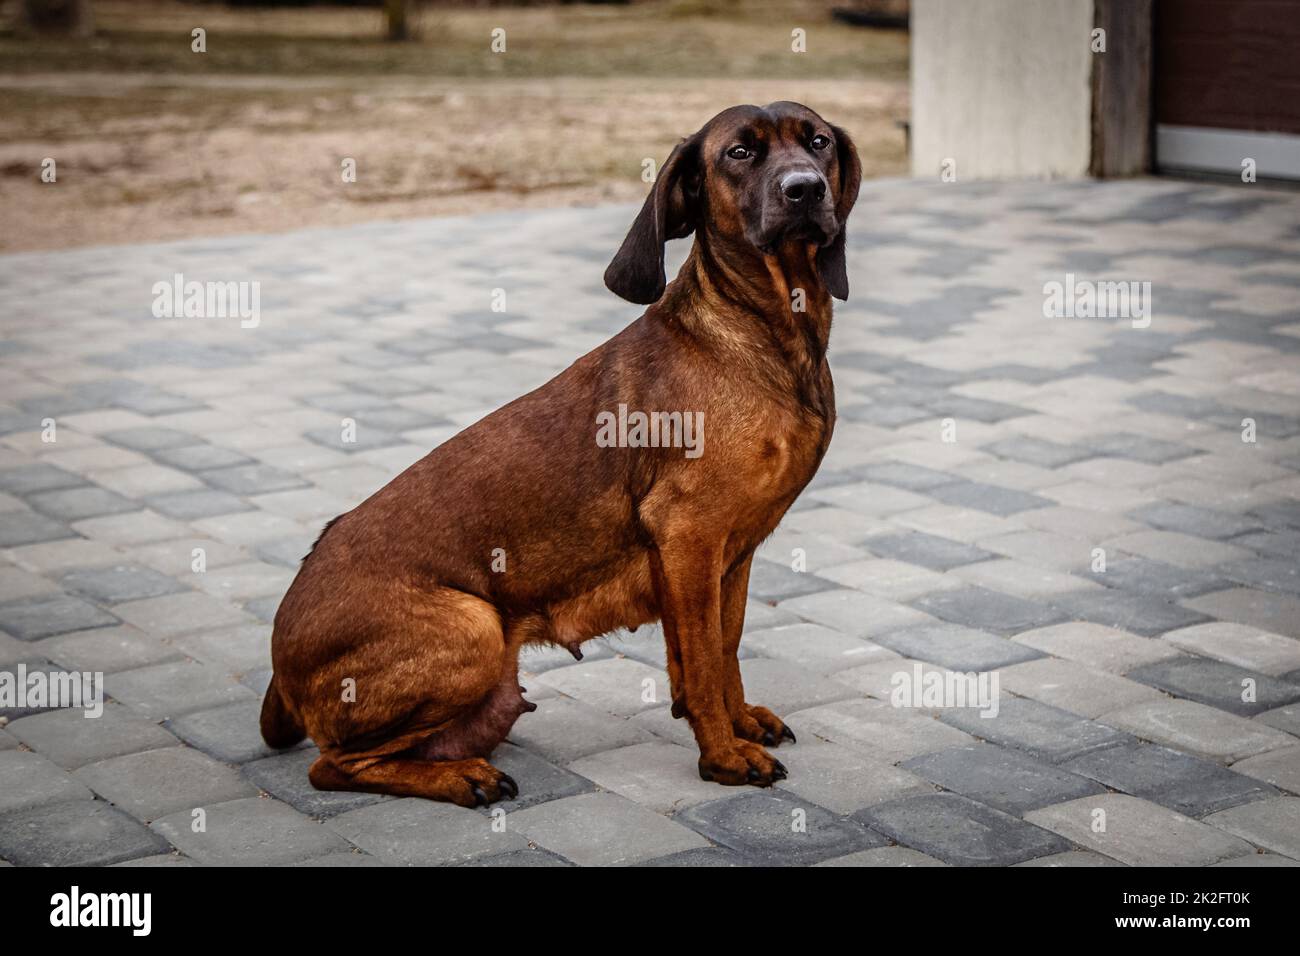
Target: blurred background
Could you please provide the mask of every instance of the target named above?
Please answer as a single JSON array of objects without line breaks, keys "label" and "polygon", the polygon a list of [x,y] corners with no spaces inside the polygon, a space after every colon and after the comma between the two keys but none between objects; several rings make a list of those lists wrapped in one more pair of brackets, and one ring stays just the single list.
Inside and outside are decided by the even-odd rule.
[{"label": "blurred background", "polygon": [[[643,160],[662,161],[674,143],[726,105],[795,98],[854,131],[867,176],[900,175],[907,167],[904,121],[909,114],[907,0],[639,0],[633,3],[489,3],[400,0],[323,4],[157,0],[8,0],[0,8],[0,204],[5,211],[0,248],[8,251],[156,240],[523,207],[578,205],[637,200],[644,195]],[[39,164],[47,156],[57,159],[57,193],[39,179]],[[341,162],[356,159],[357,181],[341,188]],[[493,29],[505,29],[505,53],[492,52]],[[794,30],[804,30],[806,53],[793,53]],[[207,52],[193,50],[199,28]]]}]

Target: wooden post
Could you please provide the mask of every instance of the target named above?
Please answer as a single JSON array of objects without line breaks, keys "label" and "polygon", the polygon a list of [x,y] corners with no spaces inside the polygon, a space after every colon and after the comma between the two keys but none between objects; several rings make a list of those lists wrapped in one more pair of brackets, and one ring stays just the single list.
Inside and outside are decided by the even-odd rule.
[{"label": "wooden post", "polygon": [[1098,177],[1121,177],[1141,175],[1151,170],[1153,129],[1152,52],[1153,15],[1152,0],[1095,0],[1095,28],[1105,30],[1105,52],[1094,52],[1092,74],[1092,134],[1090,173]]}]

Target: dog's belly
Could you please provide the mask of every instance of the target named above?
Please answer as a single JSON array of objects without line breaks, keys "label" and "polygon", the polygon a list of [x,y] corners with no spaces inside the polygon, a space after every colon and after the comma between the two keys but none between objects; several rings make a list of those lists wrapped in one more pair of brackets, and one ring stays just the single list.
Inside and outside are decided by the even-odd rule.
[{"label": "dog's belly", "polygon": [[658,619],[659,613],[652,580],[648,553],[642,552],[631,556],[608,578],[584,592],[549,604],[545,613],[544,627],[538,629],[530,639],[557,643],[574,650],[583,642],[621,628],[633,628]]}]

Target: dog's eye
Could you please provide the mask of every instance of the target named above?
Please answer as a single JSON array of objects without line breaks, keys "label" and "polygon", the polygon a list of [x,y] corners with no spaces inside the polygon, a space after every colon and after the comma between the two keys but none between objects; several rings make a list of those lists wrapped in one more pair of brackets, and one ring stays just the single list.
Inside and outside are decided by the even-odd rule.
[{"label": "dog's eye", "polygon": [[736,145],[727,150],[726,155],[733,159],[740,160],[744,160],[749,158],[753,155],[752,151],[745,147],[740,145]]},{"label": "dog's eye", "polygon": [[830,143],[830,139],[824,135],[818,134],[811,140],[810,145],[813,150],[821,150],[827,147]]}]

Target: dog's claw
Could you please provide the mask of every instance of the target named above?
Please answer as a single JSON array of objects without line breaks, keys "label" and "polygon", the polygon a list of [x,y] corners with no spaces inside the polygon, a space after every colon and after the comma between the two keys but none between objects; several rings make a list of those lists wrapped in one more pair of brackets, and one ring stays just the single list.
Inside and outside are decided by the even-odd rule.
[{"label": "dog's claw", "polygon": [[751,781],[757,780],[760,776],[758,771],[751,767],[748,771],[747,777]]},{"label": "dog's claw", "polygon": [[782,774],[783,777],[788,776],[788,772],[784,765],[778,760],[774,760],[775,769]]},{"label": "dog's claw", "polygon": [[489,802],[486,793],[476,784],[471,787],[476,800],[476,806],[486,806]]},{"label": "dog's claw", "polygon": [[525,699],[521,699],[523,712],[527,713],[531,713],[537,710],[538,705],[534,702],[529,701]]},{"label": "dog's claw", "polygon": [[773,746],[777,745],[777,738],[773,735],[771,731],[765,731],[763,737],[763,744],[767,746]]},{"label": "dog's claw", "polygon": [[517,783],[510,775],[503,773],[498,783],[499,789],[512,800],[518,796],[519,790]]},{"label": "dog's claw", "polygon": [[686,707],[682,698],[677,698],[673,700],[671,707],[671,716],[675,719],[679,719],[686,716]]},{"label": "dog's claw", "polygon": [[567,648],[575,659],[579,661],[583,660],[583,655],[579,646],[575,644],[567,646]]},{"label": "dog's claw", "polygon": [[782,738],[788,739],[791,743],[797,743],[797,739],[793,731],[787,726],[783,725],[781,733]]}]

